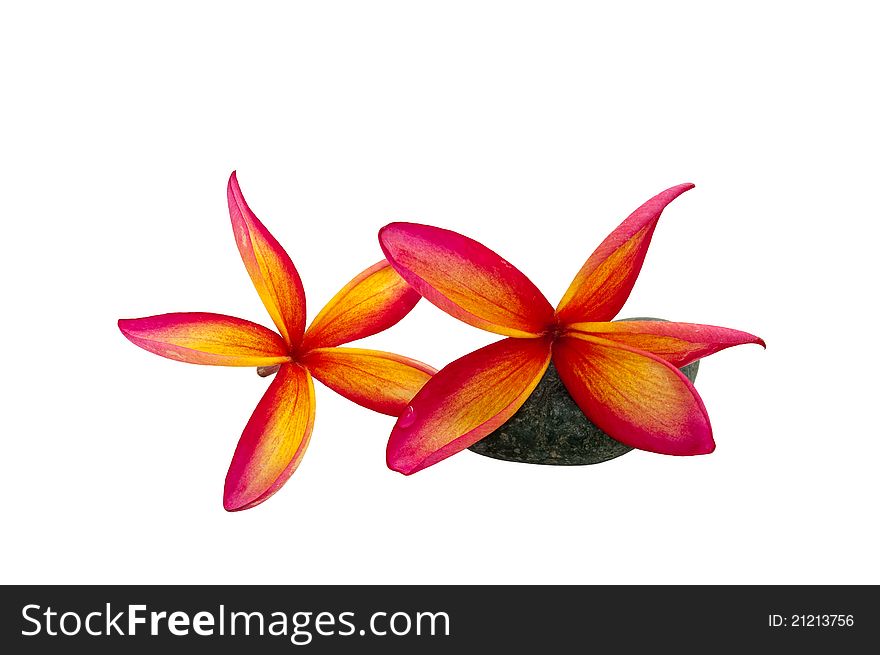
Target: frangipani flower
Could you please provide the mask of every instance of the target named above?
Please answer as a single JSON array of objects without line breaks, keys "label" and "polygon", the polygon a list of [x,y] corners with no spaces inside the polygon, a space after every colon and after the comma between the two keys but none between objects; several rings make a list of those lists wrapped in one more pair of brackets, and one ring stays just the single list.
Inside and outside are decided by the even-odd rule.
[{"label": "frangipani flower", "polygon": [[707,412],[694,386],[678,369],[695,360],[736,344],[764,342],[754,335],[730,329],[697,324],[651,321],[610,322],[624,305],[640,272],[654,229],[665,206],[694,185],[683,184],[664,191],[641,206],[604,240],[582,267],[555,311],[540,291],[522,272],[480,243],[450,230],[412,223],[391,223],[380,231],[379,240],[388,261],[424,298],[465,323],[508,337],[465,356],[444,367],[421,389],[394,427],[387,446],[388,466],[408,476],[471,446],[504,424],[530,396],[552,361],[568,391],[586,416],[608,435],[634,448],[672,455],[710,454],[715,448]]},{"label": "frangipani flower", "polygon": [[233,172],[228,185],[228,202],[235,238],[244,264],[279,333],[244,319],[209,313],[176,313],[119,321],[119,329],[135,345],[164,357],[190,363],[227,366],[266,367],[260,373],[278,372],[249,420],[237,445],[224,485],[224,508],[230,511],[248,509],[262,503],[282,487],[300,463],[310,438],[316,409],[312,376],[348,399],[377,412],[398,416],[435,370],[418,361],[386,352],[336,346],[381,332],[400,321],[421,299],[384,260],[368,268],[344,286],[318,314],[307,331],[304,287],[289,256],[248,207]]}]

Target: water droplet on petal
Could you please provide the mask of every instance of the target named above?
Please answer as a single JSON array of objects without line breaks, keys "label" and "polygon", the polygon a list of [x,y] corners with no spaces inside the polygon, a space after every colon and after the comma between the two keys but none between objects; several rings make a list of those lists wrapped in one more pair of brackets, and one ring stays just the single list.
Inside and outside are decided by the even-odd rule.
[{"label": "water droplet on petal", "polygon": [[416,418],[416,412],[412,406],[408,406],[401,415],[398,420],[397,425],[398,428],[407,428],[411,426],[415,422]]}]

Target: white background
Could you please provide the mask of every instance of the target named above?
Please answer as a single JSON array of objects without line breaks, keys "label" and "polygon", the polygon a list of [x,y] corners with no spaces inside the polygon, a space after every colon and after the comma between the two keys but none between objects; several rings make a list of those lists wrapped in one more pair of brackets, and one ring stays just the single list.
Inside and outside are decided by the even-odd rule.
[{"label": "white background", "polygon": [[[32,3],[4,3],[0,26],[0,168],[3,198],[2,553],[2,582],[423,583],[878,583],[877,303],[878,45],[871,3],[415,3]],[[668,186],[690,180],[698,185],[665,212],[636,288],[622,316],[647,315],[747,329],[765,338],[769,348],[739,347],[705,360],[697,384],[712,417],[718,449],[710,457],[676,458],[638,452],[595,467],[560,468],[510,464],[465,452],[408,479],[385,468],[384,445],[393,423],[319,387],[313,445],[284,490],[255,510],[230,515],[221,509],[223,478],[241,430],[267,384],[251,370],[187,366],[133,348],[117,331],[116,319],[173,311],[217,311],[270,324],[237,254],[228,222],[224,185],[234,168],[253,208],[291,254],[305,282],[311,317],[347,279],[381,257],[375,231],[390,220],[417,220],[460,230],[494,248],[525,271],[555,304],[593,247],[638,204]],[[441,365],[494,339],[422,302],[406,321],[365,343]]]}]

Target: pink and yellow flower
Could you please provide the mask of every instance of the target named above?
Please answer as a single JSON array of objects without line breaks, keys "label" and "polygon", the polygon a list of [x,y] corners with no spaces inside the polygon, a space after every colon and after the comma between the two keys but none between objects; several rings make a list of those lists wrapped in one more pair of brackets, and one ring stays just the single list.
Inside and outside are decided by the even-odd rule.
[{"label": "pink and yellow flower", "polygon": [[135,345],[164,357],[194,364],[277,368],[277,373],[246,425],[232,459],[225,482],[223,507],[230,511],[247,509],[262,503],[280,489],[298,467],[309,442],[316,410],[312,376],[348,399],[377,412],[398,416],[435,370],[419,361],[382,351],[337,347],[388,329],[407,315],[421,297],[383,260],[356,276],[331,299],[306,330],[306,303],[303,285],[289,256],[248,207],[233,172],[227,190],[229,209],[236,242],[248,273],[279,333],[244,319],[209,313],[176,313],[118,321],[121,332]]},{"label": "pink and yellow flower", "polygon": [[678,370],[690,362],[736,344],[765,343],[754,335],[732,329],[696,324],[652,321],[611,322],[625,303],[640,271],[655,228],[665,206],[694,185],[682,184],[660,193],[633,212],[600,245],[583,265],[555,311],[541,292],[523,273],[490,249],[461,234],[431,226],[409,223],[392,223],[380,230],[380,243],[388,261],[409,284],[433,304],[463,322],[508,337],[454,361],[434,375],[417,394],[396,423],[387,446],[388,467],[408,475],[448,458],[494,432],[518,410],[540,381],[552,359],[565,386],[586,416],[608,435],[634,448],[672,455],[710,454],[715,447],[708,415],[694,385]]}]

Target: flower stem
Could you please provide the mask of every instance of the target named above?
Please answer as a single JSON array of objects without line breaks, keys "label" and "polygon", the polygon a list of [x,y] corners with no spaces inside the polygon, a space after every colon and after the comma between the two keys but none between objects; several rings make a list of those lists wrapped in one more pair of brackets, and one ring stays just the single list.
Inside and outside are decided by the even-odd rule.
[{"label": "flower stem", "polygon": [[275,365],[257,367],[257,374],[261,377],[267,377],[275,374],[280,368],[280,363]]}]

